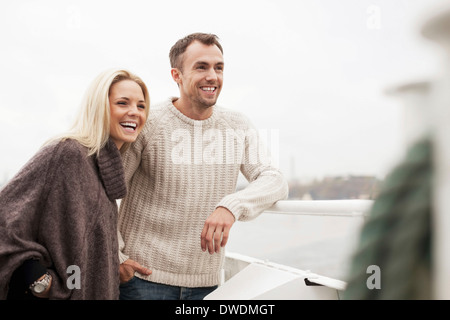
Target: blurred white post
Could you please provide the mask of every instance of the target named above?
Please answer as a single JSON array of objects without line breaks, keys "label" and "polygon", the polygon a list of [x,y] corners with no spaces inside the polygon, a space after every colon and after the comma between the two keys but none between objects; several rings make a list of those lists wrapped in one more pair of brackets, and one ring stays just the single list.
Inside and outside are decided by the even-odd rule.
[{"label": "blurred white post", "polygon": [[431,83],[428,81],[418,81],[391,88],[386,91],[386,94],[400,99],[403,109],[404,152],[421,137],[429,132],[431,119],[430,114],[430,87]]},{"label": "blurred white post", "polygon": [[433,85],[433,104],[432,111],[434,154],[434,183],[433,188],[434,206],[432,226],[433,234],[433,250],[432,254],[433,260],[433,298],[439,300],[446,300],[450,299],[450,191],[450,9],[440,13],[426,23],[422,31],[426,37],[435,41],[444,48],[445,55],[445,59],[443,63],[443,72],[442,77]]}]

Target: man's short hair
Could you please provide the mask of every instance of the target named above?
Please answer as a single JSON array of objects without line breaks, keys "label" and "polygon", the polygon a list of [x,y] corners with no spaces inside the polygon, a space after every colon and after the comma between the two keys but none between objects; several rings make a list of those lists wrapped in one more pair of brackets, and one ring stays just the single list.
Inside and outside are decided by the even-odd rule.
[{"label": "man's short hair", "polygon": [[182,70],[183,61],[182,57],[188,46],[194,42],[194,41],[198,41],[206,45],[216,45],[220,50],[223,55],[223,49],[220,43],[219,44],[219,39],[216,35],[208,33],[193,33],[177,41],[172,47],[169,54],[170,62],[172,68],[176,68]]}]

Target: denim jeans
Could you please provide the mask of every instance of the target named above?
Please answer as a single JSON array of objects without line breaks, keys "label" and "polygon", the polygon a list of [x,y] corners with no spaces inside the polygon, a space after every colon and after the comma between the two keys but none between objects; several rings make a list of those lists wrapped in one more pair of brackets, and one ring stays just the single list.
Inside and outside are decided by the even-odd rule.
[{"label": "denim jeans", "polygon": [[203,300],[204,297],[216,289],[219,286],[193,288],[172,286],[148,281],[134,276],[130,281],[120,285],[120,300]]}]

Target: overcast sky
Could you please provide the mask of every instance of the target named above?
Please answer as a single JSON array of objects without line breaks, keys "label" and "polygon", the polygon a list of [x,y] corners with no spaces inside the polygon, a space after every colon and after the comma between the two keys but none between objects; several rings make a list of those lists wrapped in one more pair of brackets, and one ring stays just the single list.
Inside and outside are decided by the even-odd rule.
[{"label": "overcast sky", "polygon": [[420,0],[280,0],[174,1],[94,1],[42,1],[2,0],[0,14],[0,182],[16,173],[47,139],[68,129],[87,86],[98,73],[110,67],[127,68],[141,76],[149,87],[152,105],[178,93],[177,86],[171,79],[168,52],[176,40],[192,32],[206,32],[218,35],[224,48],[225,68],[224,87],[218,102],[222,106],[241,111],[251,119],[256,127],[266,131],[269,146],[273,144],[280,169],[290,178],[309,178],[327,175],[363,174],[384,177],[404,150],[403,108],[399,100],[384,94],[387,88],[413,81],[427,79],[439,66],[435,48],[419,36],[418,27],[423,11],[442,1]]}]

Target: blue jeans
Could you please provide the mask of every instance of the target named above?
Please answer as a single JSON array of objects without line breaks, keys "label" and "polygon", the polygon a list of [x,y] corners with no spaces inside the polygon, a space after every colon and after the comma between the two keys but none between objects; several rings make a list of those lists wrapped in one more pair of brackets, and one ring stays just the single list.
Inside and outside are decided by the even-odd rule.
[{"label": "blue jeans", "polygon": [[135,277],[134,277],[129,281],[120,285],[120,300],[203,300],[204,297],[216,289],[219,286],[193,288],[173,286],[152,282]]}]

